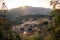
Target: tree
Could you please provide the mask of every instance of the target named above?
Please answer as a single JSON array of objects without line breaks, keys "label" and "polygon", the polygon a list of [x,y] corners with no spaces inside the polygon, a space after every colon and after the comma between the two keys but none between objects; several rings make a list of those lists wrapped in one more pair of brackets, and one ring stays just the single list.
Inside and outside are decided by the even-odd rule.
[{"label": "tree", "polygon": [[[45,38],[45,40],[60,40],[60,32],[59,32],[60,31],[60,9],[56,9],[51,12],[52,17],[53,16],[53,19],[52,19],[53,22],[52,23],[50,27],[50,28],[48,28],[48,31],[49,31],[49,35]],[[50,36],[49,36],[50,35]]]},{"label": "tree", "polygon": [[19,36],[14,33],[13,34],[12,27],[8,21],[1,18],[0,19],[0,40],[19,40],[20,39]]},{"label": "tree", "polygon": [[[49,3],[51,3],[52,6],[53,4],[53,9],[55,10],[52,10],[51,15],[52,16],[53,16],[52,22],[53,21],[49,29],[47,29],[51,32],[50,33],[45,39],[46,40],[60,40],[60,31],[59,33],[60,29],[60,9],[56,9],[55,6],[56,8],[57,3],[59,3],[59,0],[54,0],[56,1],[53,0]],[[50,35],[50,36],[49,37],[49,35]]]},{"label": "tree", "polygon": [[53,9],[56,9],[56,5],[60,3],[59,2],[60,0],[50,0],[50,5],[53,6]]}]

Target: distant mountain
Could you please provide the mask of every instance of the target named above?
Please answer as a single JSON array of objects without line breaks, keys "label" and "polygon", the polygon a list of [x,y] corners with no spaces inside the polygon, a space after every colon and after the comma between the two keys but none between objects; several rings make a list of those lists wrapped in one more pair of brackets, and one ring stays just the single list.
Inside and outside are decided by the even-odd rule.
[{"label": "distant mountain", "polygon": [[38,14],[49,15],[49,14],[51,10],[52,9],[47,8],[37,7],[25,6],[23,7],[15,8],[8,11],[9,13],[9,14],[17,16],[24,15],[31,15]]},{"label": "distant mountain", "polygon": [[51,12],[51,9],[47,8],[37,7],[25,6],[23,7],[16,8],[9,10],[8,11],[7,15],[5,15],[2,13],[0,13],[0,17],[4,18],[4,19],[8,20],[14,25],[24,23],[21,21],[27,21],[33,19],[31,20],[36,20],[40,18],[44,18],[49,17],[49,13]]}]

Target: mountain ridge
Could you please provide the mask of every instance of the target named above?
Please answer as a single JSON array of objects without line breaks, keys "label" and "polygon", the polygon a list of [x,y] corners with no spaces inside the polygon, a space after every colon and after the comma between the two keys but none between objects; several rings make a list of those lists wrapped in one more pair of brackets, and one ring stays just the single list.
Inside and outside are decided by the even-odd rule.
[{"label": "mountain ridge", "polygon": [[[31,7],[31,6],[18,7],[18,8],[15,8],[8,11],[10,15],[12,13],[12,15],[20,16],[20,15],[34,15],[34,14],[43,14],[43,15],[49,15],[49,13],[50,13],[51,9],[48,8],[43,8],[43,7]],[[25,7],[25,8],[24,8]]]}]

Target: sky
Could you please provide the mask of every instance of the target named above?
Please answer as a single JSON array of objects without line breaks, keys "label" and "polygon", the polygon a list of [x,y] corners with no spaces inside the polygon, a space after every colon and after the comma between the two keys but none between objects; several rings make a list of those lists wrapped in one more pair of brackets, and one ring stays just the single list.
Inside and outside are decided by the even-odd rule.
[{"label": "sky", "polygon": [[[23,6],[27,6],[38,7],[50,8],[49,1],[50,0],[6,0],[3,2],[5,2],[9,10],[10,9],[15,8]],[[4,0],[0,0],[0,6],[1,4],[3,1]]]}]

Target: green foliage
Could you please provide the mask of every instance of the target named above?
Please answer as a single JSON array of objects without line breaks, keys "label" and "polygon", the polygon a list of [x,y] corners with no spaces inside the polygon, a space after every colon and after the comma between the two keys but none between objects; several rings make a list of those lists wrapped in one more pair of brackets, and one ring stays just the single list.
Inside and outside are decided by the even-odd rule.
[{"label": "green foliage", "polygon": [[55,16],[59,14],[60,14],[60,9],[55,9],[57,10],[52,10],[50,14],[52,15],[50,16]]},{"label": "green foliage", "polygon": [[19,40],[20,39],[19,36],[17,36],[14,32],[13,34],[12,27],[9,22],[1,18],[0,19],[0,40]]},{"label": "green foliage", "polygon": [[29,36],[21,34],[20,33],[20,37],[23,39],[21,40],[39,40],[39,33],[37,32],[34,34]]},{"label": "green foliage", "polygon": [[53,35],[50,35],[46,36],[44,40],[55,40],[55,39]]},{"label": "green foliage", "polygon": [[47,40],[60,40],[60,10],[58,9],[55,10],[54,9],[51,13],[51,14],[53,17],[52,21],[53,21],[49,29],[47,29],[51,32],[49,34],[52,36],[48,36],[44,39]]}]

